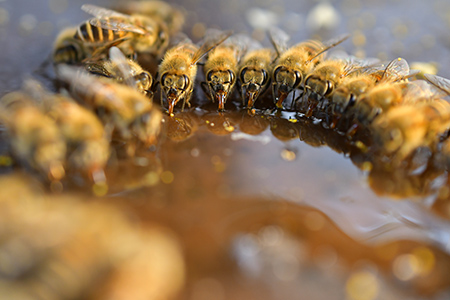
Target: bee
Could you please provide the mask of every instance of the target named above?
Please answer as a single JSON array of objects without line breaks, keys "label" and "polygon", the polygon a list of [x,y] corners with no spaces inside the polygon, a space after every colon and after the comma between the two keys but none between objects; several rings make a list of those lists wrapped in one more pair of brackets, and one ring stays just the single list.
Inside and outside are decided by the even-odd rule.
[{"label": "bee", "polygon": [[135,138],[148,146],[155,143],[160,130],[162,115],[158,108],[153,106],[151,100],[135,89],[131,87],[102,79],[68,66],[58,66],[57,71],[58,77],[70,85],[72,94],[80,101],[95,110],[104,123],[108,126],[112,126],[113,130],[123,139],[128,140]]},{"label": "bee", "polygon": [[114,42],[119,42],[119,46],[126,54],[135,53],[148,53],[159,57],[169,44],[169,34],[167,26],[158,19],[139,14],[135,14],[129,15],[120,13],[116,11],[89,4],[85,4],[80,8],[95,17],[80,26],[75,37],[85,42],[89,42],[94,43],[100,41],[105,41]]},{"label": "bee", "polygon": [[80,171],[84,174],[91,176],[94,180],[99,177],[95,176],[102,173],[110,155],[109,140],[103,125],[94,113],[78,104],[71,98],[62,94],[52,94],[41,87],[37,81],[29,79],[24,82],[24,88],[36,102],[40,102],[43,110],[47,116],[51,117],[59,129],[65,141],[67,149],[67,168],[70,169]]},{"label": "bee", "polygon": [[161,106],[165,97],[168,103],[168,111],[169,115],[173,116],[173,110],[177,103],[183,100],[182,111],[186,103],[190,106],[190,99],[192,94],[197,73],[197,64],[201,58],[231,35],[229,31],[210,40],[205,40],[200,48],[187,38],[183,36],[183,40],[166,52],[158,68],[158,72],[159,76],[158,80],[161,87]]},{"label": "bee", "polygon": [[[400,57],[391,61],[381,73],[381,76],[376,80],[376,84],[358,97],[353,105],[352,110],[357,122],[365,126],[371,123],[380,113],[385,112],[392,107],[400,104],[404,104],[410,100],[414,102],[420,98],[411,97],[405,98],[404,95],[407,89],[407,84],[406,79],[412,74],[406,61]],[[358,123],[354,123],[347,133],[350,135],[359,127]],[[376,79],[379,72],[374,72]]]},{"label": "bee", "polygon": [[63,62],[73,64],[82,62],[83,60],[104,55],[107,50],[113,46],[118,46],[128,56],[135,57],[135,53],[148,53],[159,57],[167,47],[169,41],[167,25],[152,18],[137,14],[130,15],[124,14],[108,9],[89,4],[85,4],[81,8],[86,12],[94,16],[94,18],[82,23],[78,27],[65,30],[58,36],[55,43],[53,57],[55,63],[59,63]]},{"label": "bee", "polygon": [[390,154],[395,152],[396,158],[401,160],[405,158],[409,155],[417,148],[423,146],[430,146],[439,142],[439,136],[445,133],[450,127],[450,103],[442,99],[436,99],[436,100],[414,104],[407,104],[393,108],[381,115],[374,121],[372,126],[375,139],[381,146],[383,152]]},{"label": "bee", "polygon": [[67,150],[65,141],[58,127],[52,119],[44,114],[33,102],[27,94],[23,92],[12,92],[4,96],[0,101],[1,110],[0,117],[2,122],[6,129],[11,153],[18,161],[45,175],[50,181],[55,182],[60,181],[65,175],[65,171],[64,164]]},{"label": "bee", "polygon": [[280,32],[271,31],[270,38],[277,52],[278,56],[274,64],[272,75],[272,90],[275,103],[277,108],[283,108],[282,103],[292,91],[301,87],[304,82],[305,76],[310,73],[314,66],[318,64],[324,56],[324,52],[346,40],[348,35],[334,39],[324,43],[312,40],[305,41],[288,48],[286,46],[287,39],[286,35]]},{"label": "bee", "polygon": [[[208,53],[206,61],[203,68],[206,80],[206,82],[201,83],[205,92],[214,103],[217,99],[219,106],[219,111],[223,111],[225,104],[235,85],[236,81],[236,75],[238,72],[238,65],[241,58],[245,53],[250,42],[250,39],[244,35],[234,35],[227,39]],[[220,36],[224,33],[214,30],[209,30],[206,34],[207,39],[213,36]]]},{"label": "bee", "polygon": [[[313,96],[318,97],[308,107],[306,114],[307,117],[310,117],[314,108],[319,104],[319,102],[325,99],[331,99],[334,93],[345,80],[353,77],[360,73],[359,70],[363,69],[363,68],[373,64],[379,60],[375,59],[366,59],[362,60],[355,57],[346,55],[343,57],[336,54],[332,58],[319,62],[309,75],[308,74],[305,80],[305,87]],[[353,88],[350,82],[350,88]],[[361,82],[365,82],[363,78]],[[311,100],[311,96],[308,98]]]},{"label": "bee", "polygon": [[153,82],[152,76],[146,71],[134,60],[126,58],[119,48],[114,46],[109,49],[109,60],[97,60],[85,63],[86,70],[92,74],[101,76],[113,79],[121,83],[124,83],[130,86],[135,86],[137,90],[145,94],[151,93],[151,89]]},{"label": "bee", "polygon": [[254,49],[249,50],[244,57],[243,57],[239,67],[239,72],[238,81],[241,95],[244,106],[246,103],[248,109],[252,109],[256,100],[257,100],[259,96],[265,92],[269,86],[270,82],[270,75],[272,71],[272,63],[275,57],[275,53],[272,49],[266,48],[262,48],[262,46],[255,41],[251,45]]}]

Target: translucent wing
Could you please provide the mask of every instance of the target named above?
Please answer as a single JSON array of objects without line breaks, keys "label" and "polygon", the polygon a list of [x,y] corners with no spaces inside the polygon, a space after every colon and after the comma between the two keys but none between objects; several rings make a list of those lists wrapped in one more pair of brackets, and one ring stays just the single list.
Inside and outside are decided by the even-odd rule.
[{"label": "translucent wing", "polygon": [[290,38],[288,34],[279,28],[275,27],[272,28],[268,30],[269,38],[276,51],[279,57],[283,52],[287,51],[288,46],[288,42]]},{"label": "translucent wing", "polygon": [[419,100],[423,100],[428,101],[444,97],[448,95],[440,89],[436,87],[428,82],[424,80],[415,80],[408,83],[404,93],[404,98],[410,101]]},{"label": "translucent wing", "polygon": [[197,52],[195,54],[193,58],[192,64],[196,64],[200,59],[210,51],[223,42],[232,35],[232,31],[220,31],[213,35],[209,34],[205,35],[204,41]]},{"label": "translucent wing", "polygon": [[85,4],[83,5],[82,5],[81,9],[87,13],[93,15],[94,17],[101,18],[110,18],[112,17],[119,18],[127,19],[131,16],[124,14],[120,13],[116,11],[105,8],[90,4]]},{"label": "translucent wing", "polygon": [[247,51],[248,51],[249,47],[252,42],[251,38],[244,34],[237,34],[231,36],[223,42],[224,46],[225,44],[230,45],[236,49],[236,55],[239,61]]},{"label": "translucent wing", "polygon": [[111,18],[105,17],[103,18],[93,18],[89,20],[90,24],[94,26],[109,30],[117,31],[130,32],[144,35],[148,33],[148,30],[145,29],[139,26],[137,26],[131,23],[127,17],[127,19],[119,18],[115,18],[117,17]]},{"label": "translucent wing", "polygon": [[109,51],[109,57],[112,63],[116,65],[120,72],[122,76],[124,83],[129,86],[133,88],[136,88],[136,82],[132,77],[133,72],[128,62],[128,60],[119,48],[115,47],[111,47]]},{"label": "translucent wing", "polygon": [[410,73],[410,69],[408,64],[406,60],[402,58],[397,58],[393,60],[386,66],[386,67],[382,76],[381,80],[384,80],[395,81],[403,79],[409,77]]},{"label": "translucent wing", "polygon": [[439,89],[444,92],[448,95],[450,95],[450,80],[436,75],[428,74],[424,74],[425,78],[432,84]]}]

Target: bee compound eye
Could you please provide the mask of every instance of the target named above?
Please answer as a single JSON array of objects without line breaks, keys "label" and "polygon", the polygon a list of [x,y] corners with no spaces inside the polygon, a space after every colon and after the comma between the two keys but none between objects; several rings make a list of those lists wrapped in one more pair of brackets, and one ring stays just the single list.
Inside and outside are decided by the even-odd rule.
[{"label": "bee compound eye", "polygon": [[184,87],[182,88],[183,90],[187,89],[187,88],[189,85],[190,81],[188,76],[187,75],[183,75],[184,83]]},{"label": "bee compound eye", "polygon": [[235,75],[233,71],[229,70],[228,70],[230,82],[232,85],[235,81]]},{"label": "bee compound eye", "polygon": [[280,67],[276,68],[273,73],[274,80],[275,80],[277,81],[279,73],[284,69],[281,65]]},{"label": "bee compound eye", "polygon": [[163,74],[162,74],[161,78],[160,83],[162,86],[166,86],[167,84],[166,85],[166,81],[168,74],[169,73],[165,73]]},{"label": "bee compound eye", "polygon": [[207,81],[210,82],[212,81],[213,71],[209,71],[207,74]]},{"label": "bee compound eye", "polygon": [[295,88],[299,87],[302,81],[302,75],[299,71],[295,71],[295,79],[294,88]]},{"label": "bee compound eye", "polygon": [[327,80],[325,95],[326,96],[330,94],[332,94],[330,93],[334,90],[334,86],[333,82],[332,82],[329,80]]},{"label": "bee compound eye", "polygon": [[268,75],[265,69],[262,69],[261,71],[263,75],[263,82],[262,80],[261,86],[264,86],[268,81]]},{"label": "bee compound eye", "polygon": [[245,83],[245,74],[248,70],[248,68],[246,67],[242,69],[240,73],[240,79],[241,83]]},{"label": "bee compound eye", "polygon": [[136,81],[137,81],[146,89],[150,88],[150,87],[152,83],[152,79],[151,75],[147,72],[143,72],[137,76]]}]

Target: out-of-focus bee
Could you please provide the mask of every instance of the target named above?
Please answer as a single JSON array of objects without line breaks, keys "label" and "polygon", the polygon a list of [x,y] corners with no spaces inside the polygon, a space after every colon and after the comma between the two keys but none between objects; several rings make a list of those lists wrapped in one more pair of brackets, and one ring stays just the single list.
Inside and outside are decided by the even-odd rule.
[{"label": "out-of-focus bee", "polygon": [[110,152],[109,145],[109,141],[103,125],[93,112],[83,107],[67,96],[60,94],[52,94],[42,88],[38,82],[29,79],[24,82],[24,88],[35,100],[40,102],[42,107],[46,114],[54,120],[62,135],[66,143],[67,151],[67,168],[73,170],[79,171],[91,177],[95,181],[103,178],[103,170],[108,160]]},{"label": "out-of-focus bee", "polygon": [[131,87],[102,79],[68,66],[60,66],[57,70],[58,77],[70,85],[72,94],[78,99],[95,110],[106,125],[111,125],[115,131],[122,139],[129,140],[135,138],[148,146],[155,143],[160,130],[160,125],[162,118],[160,110],[153,106],[151,100],[135,89]]},{"label": "out-of-focus bee", "polygon": [[270,75],[272,72],[272,63],[275,57],[275,52],[271,49],[267,48],[263,48],[260,44],[255,41],[253,41],[251,45],[252,49],[249,49],[245,56],[243,57],[239,67],[239,72],[238,81],[241,95],[244,105],[247,105],[247,109],[252,109],[256,100],[257,100],[259,96],[265,92],[269,86],[270,82]]},{"label": "out-of-focus bee", "polygon": [[[352,109],[356,119],[359,123],[366,126],[372,122],[380,113],[385,112],[392,107],[397,105],[406,103],[406,100],[414,102],[420,98],[411,97],[405,98],[404,94],[407,89],[407,84],[405,80],[412,74],[406,61],[400,57],[391,61],[384,70],[380,78],[377,82],[375,86],[367,90],[357,98]],[[356,123],[349,129],[349,134],[351,135],[359,125]]]},{"label": "out-of-focus bee", "polygon": [[201,58],[231,35],[229,31],[212,39],[204,41],[201,47],[196,46],[187,37],[183,37],[183,40],[166,52],[163,59],[158,68],[159,80],[161,87],[161,106],[165,97],[168,103],[168,111],[169,115],[173,115],[173,110],[175,106],[179,101],[183,100],[182,111],[186,103],[190,106],[189,101],[191,97],[197,73],[197,64]]},{"label": "out-of-focus bee", "polygon": [[55,63],[65,62],[66,63],[78,63],[87,58],[96,57],[106,52],[111,46],[118,46],[128,56],[133,56],[137,53],[148,53],[159,57],[167,47],[169,40],[169,33],[167,27],[164,23],[153,18],[137,14],[128,15],[104,8],[89,4],[85,4],[80,8],[95,17],[83,23],[76,28],[63,31],[57,39],[55,44],[53,56]]},{"label": "out-of-focus bee", "polygon": [[304,82],[306,75],[310,73],[314,66],[318,64],[324,56],[324,52],[346,40],[348,35],[331,40],[322,44],[321,42],[310,40],[299,43],[289,48],[286,47],[287,37],[284,33],[276,31],[270,31],[270,38],[278,54],[278,57],[274,64],[272,76],[273,95],[277,108],[282,108],[282,103],[287,97],[290,92],[301,87]]},{"label": "out-of-focus bee", "polygon": [[1,121],[6,128],[9,141],[11,154],[20,162],[42,173],[51,181],[60,181],[65,175],[65,170],[64,165],[66,154],[66,144],[62,135],[58,127],[52,119],[44,114],[31,100],[28,94],[21,92],[13,92],[4,96],[0,101],[1,112],[0,115]]},{"label": "out-of-focus bee", "polygon": [[92,74],[101,76],[115,80],[121,83],[124,83],[130,86],[135,86],[137,90],[145,94],[150,93],[153,82],[152,76],[146,71],[134,60],[126,58],[119,48],[115,47],[111,47],[109,51],[109,59],[105,60],[100,60],[86,61],[85,66],[86,70]]},{"label": "out-of-focus bee", "polygon": [[[223,111],[225,104],[235,85],[236,81],[236,76],[238,72],[238,65],[242,56],[245,54],[250,43],[250,38],[242,34],[238,34],[230,37],[223,42],[208,53],[206,61],[203,68],[206,80],[206,82],[201,83],[205,92],[213,102],[218,101],[219,107],[218,106],[219,111]],[[224,36],[223,32],[214,29],[206,32],[205,39],[210,39],[215,36]]]},{"label": "out-of-focus bee", "polygon": [[440,135],[443,135],[450,127],[450,103],[441,99],[436,99],[432,101],[395,107],[378,117],[372,124],[375,140],[381,145],[382,151],[389,154],[394,152],[397,159],[403,159],[413,152],[417,147],[426,146],[430,146],[438,142]]},{"label": "out-of-focus bee", "polygon": [[0,194],[0,241],[0,265],[5,266],[1,270],[2,277],[0,287],[0,293],[4,299],[52,299],[56,300],[71,299],[114,299],[119,300],[132,299],[173,299],[179,292],[185,280],[185,268],[181,250],[177,240],[164,228],[152,226],[137,226],[119,209],[105,203],[99,203],[88,197],[44,194],[41,186],[28,177],[15,175],[0,176],[1,189]]},{"label": "out-of-focus bee", "polygon": [[127,14],[137,14],[144,15],[151,18],[156,19],[163,23],[167,25],[170,35],[172,35],[180,31],[185,21],[185,17],[183,11],[176,7],[165,2],[161,1],[127,1],[118,3],[117,10],[123,12]]},{"label": "out-of-focus bee", "polygon": [[[375,59],[366,59],[362,60],[355,57],[346,55],[344,56],[336,54],[333,57],[320,62],[305,79],[305,89],[313,93],[307,97],[311,100],[312,96],[316,97],[315,101],[309,105],[306,114],[307,117],[311,116],[313,110],[319,103],[321,101],[325,99],[331,99],[334,93],[345,80],[346,79],[351,79],[361,73],[360,70],[379,61]],[[359,78],[364,83],[365,79]]]}]

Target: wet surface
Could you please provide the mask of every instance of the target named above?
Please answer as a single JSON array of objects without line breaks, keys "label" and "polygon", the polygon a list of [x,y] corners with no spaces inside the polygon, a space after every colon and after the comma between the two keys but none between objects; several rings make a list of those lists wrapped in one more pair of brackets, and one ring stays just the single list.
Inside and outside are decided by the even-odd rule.
[{"label": "wet surface", "polygon": [[[200,88],[196,88],[192,109],[165,119],[161,138],[156,148],[142,149],[132,158],[121,158],[119,146],[106,171],[108,191],[106,196],[95,198],[92,193],[100,193],[74,175],[65,182],[64,193],[79,195],[81,202],[92,201],[122,210],[140,228],[152,228],[154,224],[171,230],[179,241],[186,265],[186,285],[179,294],[178,299],[294,299],[301,295],[306,299],[429,299],[448,299],[450,291],[450,209],[447,171],[440,167],[425,149],[414,160],[394,169],[375,152],[370,150],[371,138],[364,132],[350,141],[340,133],[293,113],[275,114],[265,109],[270,105],[270,97],[258,103],[255,116],[238,109],[239,100],[227,103],[226,112],[220,114],[204,97]],[[450,42],[448,36],[450,5],[445,1],[341,1],[331,2],[335,10],[322,29],[314,30],[321,20],[313,13],[319,3],[275,2],[201,1],[176,2],[187,11],[184,31],[197,40],[202,28],[209,27],[246,31],[256,37],[264,37],[263,30],[270,22],[288,31],[293,42],[320,35],[324,40],[348,31],[353,37],[341,47],[351,53],[388,59],[402,56],[409,62],[436,62],[440,75],[450,78]],[[87,17],[79,8],[81,1],[33,1],[0,1],[0,40],[4,46],[0,54],[1,72],[0,95],[20,87],[23,76],[38,70],[48,57],[56,33],[67,25],[76,25]],[[92,1],[99,5],[112,6],[109,1]],[[265,22],[251,23],[260,16]],[[364,147],[355,141],[363,141]]]}]

